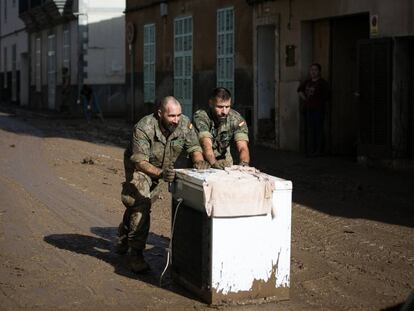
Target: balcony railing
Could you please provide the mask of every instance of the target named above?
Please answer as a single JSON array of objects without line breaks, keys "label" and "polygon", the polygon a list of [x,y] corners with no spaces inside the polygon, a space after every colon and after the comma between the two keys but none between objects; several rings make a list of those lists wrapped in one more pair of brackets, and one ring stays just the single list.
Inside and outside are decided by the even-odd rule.
[{"label": "balcony railing", "polygon": [[63,22],[68,19],[75,18],[73,14],[73,7],[72,9],[73,0],[19,0],[19,16],[23,21],[25,23],[26,27],[29,32],[41,30]]}]

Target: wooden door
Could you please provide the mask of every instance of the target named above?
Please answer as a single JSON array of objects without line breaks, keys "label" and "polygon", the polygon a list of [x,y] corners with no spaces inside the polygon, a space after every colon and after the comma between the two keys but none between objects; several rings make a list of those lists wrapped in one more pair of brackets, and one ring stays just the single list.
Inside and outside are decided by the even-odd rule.
[{"label": "wooden door", "polygon": [[373,157],[385,157],[390,156],[391,146],[391,118],[392,62],[392,39],[371,39],[369,40],[363,40],[358,43],[358,84],[359,100],[358,104],[359,118],[359,133],[358,154]]},{"label": "wooden door", "polygon": [[355,93],[357,89],[357,46],[358,40],[368,38],[369,34],[367,14],[359,16],[338,18],[331,20],[331,77],[330,81],[331,85],[330,116],[330,141],[331,153],[339,155],[350,155],[355,156],[356,152],[358,136],[358,108]]}]

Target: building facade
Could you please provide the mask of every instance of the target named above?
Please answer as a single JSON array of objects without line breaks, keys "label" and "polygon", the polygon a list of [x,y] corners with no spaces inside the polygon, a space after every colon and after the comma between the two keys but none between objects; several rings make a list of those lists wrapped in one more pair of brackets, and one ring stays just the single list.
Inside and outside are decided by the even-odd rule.
[{"label": "building facade", "polygon": [[28,65],[29,61],[28,50],[28,37],[24,24],[19,18],[19,1],[15,0],[2,0],[0,3],[0,88],[0,98],[2,102],[24,105],[28,105],[29,100],[28,97],[29,88],[28,83]]},{"label": "building facade", "polygon": [[102,110],[107,115],[123,115],[125,111],[124,82],[125,77],[124,48],[124,33],[125,26],[123,12],[125,8],[125,1],[71,0],[20,0],[19,15],[25,24],[29,35],[28,42],[30,63],[29,67],[30,103],[31,108],[38,109],[61,110],[63,105],[68,105],[70,110],[74,113],[81,111],[81,106],[77,105],[82,85],[87,84],[91,86]]},{"label": "building facade", "polygon": [[[412,100],[414,85],[414,57],[414,3],[410,0],[389,1],[385,0],[355,1],[290,0],[262,1],[247,0],[253,9],[254,80],[258,81],[254,88],[254,111],[255,137],[279,149],[298,150],[304,146],[304,118],[300,111],[297,90],[299,83],[307,76],[309,65],[314,62],[322,64],[322,76],[329,81],[331,88],[331,99],[326,111],[325,126],[326,141],[325,150],[334,155],[356,156],[360,159],[412,159],[414,154],[414,104]],[[274,124],[274,138],[261,134],[269,128],[268,124]]]},{"label": "building facade", "polygon": [[136,120],[153,110],[155,100],[167,95],[174,95],[182,102],[184,114],[191,116],[194,111],[207,105],[209,93],[217,86],[227,87],[232,93],[234,107],[245,116],[250,125],[253,105],[252,46],[252,10],[245,0],[204,0],[148,1],[128,0],[126,11],[127,34],[126,51],[128,101],[130,118]]}]

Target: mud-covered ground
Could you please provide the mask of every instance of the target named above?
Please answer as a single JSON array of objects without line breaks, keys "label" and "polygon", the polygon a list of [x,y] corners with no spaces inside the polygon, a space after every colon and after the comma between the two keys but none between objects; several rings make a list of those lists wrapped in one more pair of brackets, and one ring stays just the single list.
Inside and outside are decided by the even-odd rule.
[{"label": "mud-covered ground", "polygon": [[[125,258],[114,253],[113,248],[117,227],[122,215],[123,207],[119,200],[120,186],[123,179],[122,153],[132,126],[121,120],[106,120],[104,124],[97,121],[87,124],[82,120],[60,120],[0,113],[0,310],[123,310],[130,307],[139,310],[206,310],[211,308],[172,282],[168,275],[160,288],[159,277],[166,261],[164,248],[168,246],[170,230],[170,196],[164,187],[159,200],[153,208],[151,231],[145,255],[153,271],[143,276],[137,276],[129,272]],[[292,249],[290,301],[263,304],[214,307],[224,310],[395,310],[396,306],[405,300],[414,287],[414,173],[409,171],[393,171],[358,166],[352,159],[327,157],[309,159],[295,153],[278,152],[258,147],[252,147],[253,165],[267,173],[293,181]]]}]

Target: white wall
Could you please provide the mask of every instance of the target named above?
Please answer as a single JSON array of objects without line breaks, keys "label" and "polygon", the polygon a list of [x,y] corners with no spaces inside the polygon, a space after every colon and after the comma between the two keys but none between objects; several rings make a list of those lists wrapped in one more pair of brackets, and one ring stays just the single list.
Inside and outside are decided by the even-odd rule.
[{"label": "white wall", "polygon": [[[20,33],[15,35],[6,37],[1,39],[0,45],[1,49],[1,61],[0,72],[4,72],[5,70],[10,72],[12,69],[12,46],[16,43],[17,68],[15,69],[20,70],[20,54],[28,51],[27,46],[27,33]],[[4,58],[3,54],[4,50],[4,47],[7,47],[7,68],[4,68]]]},{"label": "white wall", "polygon": [[63,60],[63,32],[66,26],[69,30],[70,42],[70,64],[69,72],[71,79],[71,84],[77,84],[78,59],[78,46],[77,21],[73,20],[65,24],[59,25],[54,29],[56,35],[57,45],[56,55],[57,59],[57,81],[58,85],[62,83],[62,68],[64,67]]},{"label": "white wall", "polygon": [[71,84],[73,85],[78,83],[78,79],[77,75],[78,69],[78,51],[79,47],[78,46],[78,42],[77,22],[76,20],[71,22],[70,22],[69,26],[70,30],[70,40],[71,48],[70,46],[71,54],[71,61],[70,59],[71,65],[70,72],[71,80]]},{"label": "white wall", "polygon": [[[16,80],[6,87],[8,88],[12,88],[14,82],[16,89],[15,98],[13,92],[12,92],[10,100],[20,100],[21,105],[28,105],[28,89],[29,85],[27,79],[28,71],[28,55],[23,53],[28,53],[28,35],[25,30],[25,26],[22,20],[18,16],[19,12],[19,0],[0,0],[0,72],[12,72],[13,68],[12,58],[13,60],[13,46],[16,45],[16,74],[20,71],[20,75],[16,75]],[[4,48],[7,48],[6,63],[5,61]],[[7,13],[5,17],[5,6],[7,6]],[[22,62],[22,57],[25,56],[24,62]],[[0,87],[4,87],[3,83]],[[22,68],[22,63],[24,67],[26,68]]]},{"label": "white wall", "polygon": [[299,122],[300,116],[299,109],[299,102],[297,99],[297,89],[300,83],[294,81],[292,82],[289,81],[285,82],[280,82],[280,98],[281,98],[279,123],[280,139],[280,143],[281,149],[288,150],[296,150],[299,148],[300,140],[300,135],[299,130],[292,131],[292,128],[299,129],[300,124]]},{"label": "white wall", "polygon": [[[8,71],[12,71],[12,46],[16,43],[17,65],[17,71],[20,67],[20,54],[23,53],[28,52],[27,34],[24,30],[24,24],[18,16],[18,0],[16,0],[16,4],[14,8],[12,5],[12,0],[2,0],[0,2],[0,11],[1,15],[0,19],[1,23],[0,28],[0,51],[1,59],[0,70],[1,72]],[[4,50],[4,47],[7,47],[7,68],[3,68],[4,66],[4,58],[3,54]],[[7,21],[4,17],[4,6],[7,1]]]},{"label": "white wall", "polygon": [[88,63],[84,70],[87,74],[87,78],[84,83],[95,84],[119,84],[124,83],[125,75],[125,20],[123,12],[125,9],[125,1],[108,1],[88,0],[84,5],[83,9],[86,13],[88,34],[87,53],[83,59]]},{"label": "white wall", "polygon": [[31,48],[30,52],[31,58],[31,64],[30,85],[34,86],[35,84],[35,45],[35,40],[37,37],[41,37],[42,52],[41,63],[42,70],[41,77],[42,85],[47,85],[47,70],[48,72],[47,63],[48,39],[48,35],[54,33],[56,37],[56,61],[57,79],[57,83],[59,86],[62,82],[63,52],[63,34],[64,26],[67,25],[70,31],[70,67],[71,83],[72,85],[77,83],[78,56],[77,29],[77,21],[73,20],[64,25],[65,24],[58,25],[50,29],[44,30],[37,33],[32,33],[30,36],[30,44]]},{"label": "white wall", "polygon": [[[25,26],[23,22],[18,16],[18,5],[19,1],[15,0],[15,4],[14,8],[12,4],[13,0],[1,0],[0,3],[1,16],[0,18],[1,22],[1,26],[0,30],[1,36],[4,36],[5,34],[9,34],[16,31],[17,30],[22,30]],[[7,2],[7,19],[5,19],[4,14],[4,8],[6,4]]]}]

